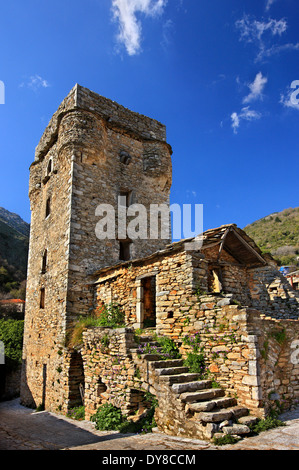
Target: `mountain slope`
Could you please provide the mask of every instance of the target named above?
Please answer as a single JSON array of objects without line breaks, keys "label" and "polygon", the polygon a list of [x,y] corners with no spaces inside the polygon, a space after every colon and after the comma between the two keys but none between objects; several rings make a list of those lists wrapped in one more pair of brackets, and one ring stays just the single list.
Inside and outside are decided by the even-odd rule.
[{"label": "mountain slope", "polygon": [[295,208],[289,208],[279,212],[271,214],[248,225],[243,229],[257,244],[263,252],[270,252],[280,265],[298,264],[297,258],[299,255],[299,207]]},{"label": "mountain slope", "polygon": [[1,207],[0,208],[0,221],[4,222],[6,224],[22,234],[26,237],[29,237],[30,227],[30,225],[26,222],[18,215],[7,210]]},{"label": "mountain slope", "polygon": [[24,291],[24,287],[27,271],[27,264],[29,241],[29,234],[30,226],[16,214],[11,213],[5,209],[0,208],[0,296],[10,297],[21,296]]}]

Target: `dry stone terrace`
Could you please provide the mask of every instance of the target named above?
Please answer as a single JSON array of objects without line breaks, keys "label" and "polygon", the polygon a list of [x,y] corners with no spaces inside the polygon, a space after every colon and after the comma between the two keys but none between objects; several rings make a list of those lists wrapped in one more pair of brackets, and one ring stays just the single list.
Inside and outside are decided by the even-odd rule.
[{"label": "dry stone terrace", "polygon": [[[148,391],[158,399],[155,417],[158,429],[166,434],[210,440],[214,436],[229,434],[246,435],[251,421],[265,416],[274,408],[291,409],[299,400],[299,295],[279,272],[273,259],[261,252],[252,239],[234,223],[204,232],[200,249],[193,239],[170,243],[171,236],[154,240],[98,239],[94,231],[98,221],[96,210],[99,204],[110,204],[116,208],[119,196],[124,194],[128,203],[138,202],[149,208],[152,203],[168,205],[171,182],[171,149],[166,140],[165,126],[152,119],[137,114],[80,86],[76,85],[54,114],[36,150],[35,160],[31,166],[29,191],[32,213],[27,289],[21,403],[63,413],[84,401],[87,417],[91,417],[98,407],[107,402],[119,407],[131,420],[143,416],[149,406]],[[98,314],[109,305],[115,305],[124,314],[125,328],[88,328],[83,333],[81,346],[70,345],[69,338],[79,318]],[[171,338],[181,356],[168,360],[151,351],[159,338]],[[205,375],[192,371],[185,361],[191,353],[203,356]],[[140,349],[140,344],[148,344],[147,354]]]}]

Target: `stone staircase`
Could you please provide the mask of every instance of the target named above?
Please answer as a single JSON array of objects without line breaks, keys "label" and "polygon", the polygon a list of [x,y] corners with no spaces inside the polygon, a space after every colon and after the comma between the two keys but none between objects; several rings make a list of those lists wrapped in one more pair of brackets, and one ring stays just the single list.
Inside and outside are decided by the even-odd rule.
[{"label": "stone staircase", "polygon": [[[159,405],[156,411],[156,419],[158,430],[167,434],[192,438],[210,440],[214,437],[218,438],[230,434],[240,438],[250,432],[248,425],[257,421],[256,417],[249,416],[249,410],[245,407],[238,405],[236,398],[228,396],[222,388],[214,388],[211,380],[200,380],[199,374],[189,372],[188,367],[184,366],[184,359],[162,360],[156,354],[139,354],[138,349],[132,349],[131,353],[134,361],[141,372],[145,382],[149,387],[149,391],[157,397]],[[139,340],[154,345],[153,339],[147,336]]]}]

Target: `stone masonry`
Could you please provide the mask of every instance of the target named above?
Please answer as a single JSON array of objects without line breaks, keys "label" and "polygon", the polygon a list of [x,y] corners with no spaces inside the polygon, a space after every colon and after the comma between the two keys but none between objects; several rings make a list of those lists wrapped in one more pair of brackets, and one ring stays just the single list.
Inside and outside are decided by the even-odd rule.
[{"label": "stone masonry", "polygon": [[[152,239],[145,237],[132,240],[119,235],[118,229],[122,222],[119,216],[120,205],[134,208],[137,202],[147,209],[153,204],[169,207],[169,195],[171,184],[171,149],[166,140],[165,127],[157,121],[133,112],[76,84],[54,114],[36,149],[35,160],[31,166],[29,192],[32,214],[28,270],[21,392],[22,403],[65,413],[74,406],[84,402],[87,418],[91,417],[98,407],[107,402],[119,407],[131,420],[143,415],[147,409],[147,392],[155,395],[158,401],[155,417],[159,430],[172,435],[210,439],[215,435],[249,433],[248,424],[258,417],[265,417],[273,408],[288,409],[299,402],[299,294],[279,272],[273,259],[261,252],[252,239],[232,223],[206,231],[201,236],[202,245],[200,249],[193,239],[171,243],[171,233]],[[83,331],[81,343],[73,344],[68,340],[80,318],[97,317],[109,305],[115,305],[124,315],[125,327],[116,329],[104,327],[88,328]],[[140,353],[140,343],[155,344],[155,337],[170,337],[180,352],[180,359],[163,360],[156,354]],[[96,229],[104,213],[98,210],[104,204],[112,206],[116,213],[115,237],[99,238]],[[195,340],[204,360],[205,378],[189,370],[185,361],[194,350]]]},{"label": "stone masonry", "polygon": [[[67,335],[78,315],[88,315],[91,303],[90,291],[86,285],[86,276],[101,267],[117,263],[120,258],[120,244],[128,242],[117,238],[102,240],[97,238],[95,230],[100,218],[95,213],[99,204],[111,204],[117,211],[119,195],[125,194],[130,198],[130,202],[143,204],[147,208],[152,204],[169,204],[169,192],[171,184],[171,148],[166,142],[165,127],[157,121],[133,112],[76,84],[52,118],[36,149],[35,160],[31,165],[29,194],[32,214],[26,305],[23,378],[21,395],[24,403],[67,409],[71,401],[69,380],[70,352],[65,349]],[[170,232],[167,239],[147,240],[135,240],[129,247],[131,258],[144,256],[165,246],[170,240]]]}]

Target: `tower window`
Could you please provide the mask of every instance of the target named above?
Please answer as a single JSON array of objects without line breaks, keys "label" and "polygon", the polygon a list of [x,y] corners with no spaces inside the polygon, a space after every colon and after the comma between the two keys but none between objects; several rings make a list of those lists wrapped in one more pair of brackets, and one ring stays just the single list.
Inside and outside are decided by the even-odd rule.
[{"label": "tower window", "polygon": [[50,159],[48,163],[47,170],[47,176],[49,176],[52,171],[52,159]]},{"label": "tower window", "polygon": [[50,215],[51,209],[51,200],[49,197],[46,202],[46,210],[45,217],[48,217]]},{"label": "tower window", "polygon": [[45,250],[43,255],[42,264],[42,274],[45,274],[47,269],[47,250]]},{"label": "tower window", "polygon": [[119,259],[123,261],[127,261],[131,259],[131,249],[130,251],[131,241],[129,240],[123,240],[119,241]]},{"label": "tower window", "polygon": [[45,308],[45,288],[41,288],[40,291],[40,308],[43,309]]}]

